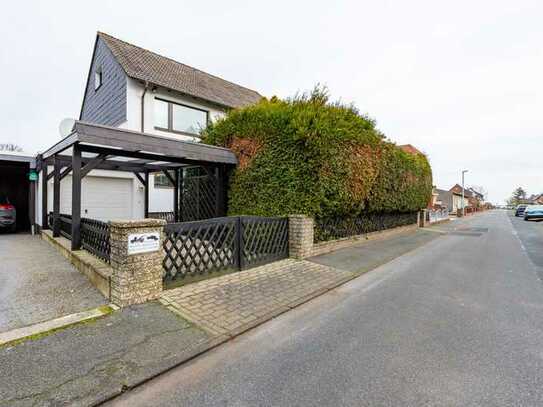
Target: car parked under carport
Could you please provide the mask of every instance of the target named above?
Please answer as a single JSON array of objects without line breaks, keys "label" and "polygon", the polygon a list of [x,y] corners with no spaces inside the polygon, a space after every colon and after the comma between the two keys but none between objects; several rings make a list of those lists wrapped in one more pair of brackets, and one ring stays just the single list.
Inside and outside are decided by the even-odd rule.
[{"label": "car parked under carport", "polygon": [[[15,206],[16,216],[16,231],[28,231],[34,223],[35,203],[35,188],[32,181],[29,178],[30,172],[35,169],[35,158],[15,153],[0,152],[0,196],[5,196],[9,201],[9,205]],[[6,230],[12,230],[9,224]]]}]

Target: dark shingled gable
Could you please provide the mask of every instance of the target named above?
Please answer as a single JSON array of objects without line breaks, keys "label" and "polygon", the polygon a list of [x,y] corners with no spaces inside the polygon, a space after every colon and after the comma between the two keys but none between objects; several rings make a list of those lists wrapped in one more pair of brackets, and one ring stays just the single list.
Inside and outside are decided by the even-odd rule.
[{"label": "dark shingled gable", "polygon": [[173,90],[227,107],[232,108],[243,107],[257,102],[263,97],[257,92],[240,86],[186,65],[123,41],[104,33],[98,32],[98,36],[104,41],[128,76],[132,78]]}]

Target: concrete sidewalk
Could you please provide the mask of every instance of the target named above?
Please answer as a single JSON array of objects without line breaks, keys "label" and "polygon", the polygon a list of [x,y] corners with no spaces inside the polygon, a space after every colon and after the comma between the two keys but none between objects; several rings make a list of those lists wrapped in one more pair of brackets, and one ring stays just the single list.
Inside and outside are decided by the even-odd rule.
[{"label": "concrete sidewalk", "polygon": [[156,302],[152,302],[138,306],[134,306],[121,312],[115,312],[101,319],[73,326],[37,340],[29,340],[12,347],[0,347],[0,406],[89,406],[105,400],[198,354],[216,345],[216,340]]}]

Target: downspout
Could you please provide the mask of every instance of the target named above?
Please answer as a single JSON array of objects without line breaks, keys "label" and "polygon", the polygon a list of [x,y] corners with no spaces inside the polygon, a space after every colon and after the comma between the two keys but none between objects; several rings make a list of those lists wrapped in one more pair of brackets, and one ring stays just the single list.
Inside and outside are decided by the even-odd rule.
[{"label": "downspout", "polygon": [[144,133],[145,125],[144,112],[145,114],[144,104],[145,96],[147,92],[149,84],[148,85],[148,81],[145,81],[144,86],[144,90],[141,96],[141,132]]}]

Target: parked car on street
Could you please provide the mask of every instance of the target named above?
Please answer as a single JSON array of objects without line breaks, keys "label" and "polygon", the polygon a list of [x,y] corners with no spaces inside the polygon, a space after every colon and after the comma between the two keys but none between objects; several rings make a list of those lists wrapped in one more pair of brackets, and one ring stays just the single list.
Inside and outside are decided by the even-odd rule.
[{"label": "parked car on street", "polygon": [[524,212],[528,205],[524,204],[521,204],[516,207],[515,214],[516,217],[522,217],[524,214]]},{"label": "parked car on street", "polygon": [[543,220],[543,205],[533,205],[527,207],[524,212],[524,220],[527,221],[533,219],[539,219]]},{"label": "parked car on street", "polygon": [[16,210],[15,206],[11,204],[8,197],[4,194],[0,194],[0,230],[8,230],[12,232],[16,232]]}]

